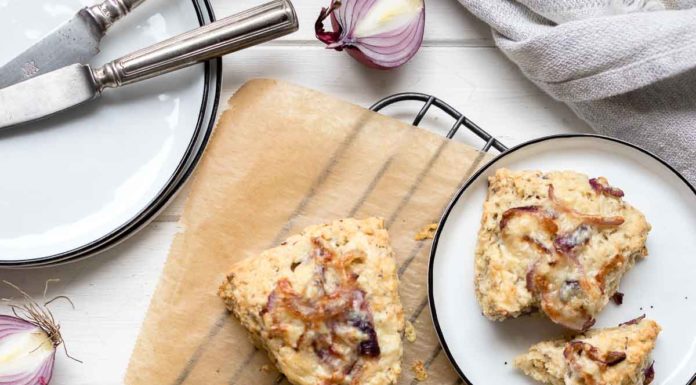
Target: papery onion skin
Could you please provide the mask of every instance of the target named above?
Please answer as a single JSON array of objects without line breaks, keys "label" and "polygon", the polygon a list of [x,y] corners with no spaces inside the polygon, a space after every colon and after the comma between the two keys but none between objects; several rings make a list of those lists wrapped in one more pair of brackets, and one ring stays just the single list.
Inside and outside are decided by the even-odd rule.
[{"label": "papery onion skin", "polygon": [[[358,22],[353,20],[355,6],[364,5],[368,10],[358,10],[358,16],[363,16],[380,0],[348,0],[340,1],[334,0],[328,8],[323,8],[315,24],[316,37],[327,45],[327,48],[346,52],[357,61],[370,68],[386,70],[398,67],[406,63],[415,55],[422,44],[425,24],[425,1],[420,1],[421,7],[418,16],[402,27],[394,31],[380,33],[375,36],[363,37],[353,37],[352,33]],[[353,7],[349,20],[351,25],[349,30],[345,29],[336,15],[336,11],[341,7],[347,7],[350,3]],[[324,30],[323,22],[326,18],[330,18],[333,31],[329,32]]]},{"label": "papery onion skin", "polygon": [[[26,320],[20,318],[4,315],[0,315],[0,347],[12,337],[22,333],[32,335],[36,338],[45,340],[37,346],[27,346],[25,351],[16,352],[8,357],[4,357],[0,356],[0,361],[4,362],[0,367],[0,384],[7,385],[48,385],[52,377],[53,368],[55,360],[56,347],[49,335],[42,329],[38,326]],[[50,350],[50,353],[43,357],[43,361],[37,364],[33,370],[24,372],[20,370],[12,371],[12,364],[19,365],[17,362],[39,351],[42,347]]]}]

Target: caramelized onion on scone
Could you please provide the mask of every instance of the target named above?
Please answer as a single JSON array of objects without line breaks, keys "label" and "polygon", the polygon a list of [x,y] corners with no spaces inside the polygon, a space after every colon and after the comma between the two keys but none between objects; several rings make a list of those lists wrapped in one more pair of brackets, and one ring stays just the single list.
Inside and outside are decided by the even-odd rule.
[{"label": "caramelized onion on scone", "polygon": [[403,312],[398,295],[398,281],[394,257],[382,219],[371,218],[366,220],[344,219],[328,224],[306,228],[301,234],[289,238],[280,246],[263,252],[260,256],[239,262],[220,289],[220,294],[229,309],[249,331],[256,342],[268,351],[269,355],[291,383],[299,385],[386,385],[395,383],[401,369],[402,342],[401,337],[404,326]]},{"label": "caramelized onion on scone", "polygon": [[532,346],[528,352],[516,358],[515,365],[527,375],[543,383],[555,385],[647,385],[654,379],[654,371],[650,356],[661,327],[654,321],[641,318],[622,324],[619,327],[593,330],[569,340],[559,340],[542,342]]},{"label": "caramelized onion on scone", "polygon": [[647,255],[645,243],[650,226],[642,214],[623,200],[623,191],[610,185],[604,177],[589,179],[585,175],[571,171],[543,173],[539,171],[514,171],[499,169],[489,180],[489,187],[478,237],[475,271],[476,294],[485,316],[493,320],[501,320],[540,310],[555,322],[575,330],[586,330],[594,324],[595,317],[604,307],[616,291],[623,274],[632,267],[636,259]]}]

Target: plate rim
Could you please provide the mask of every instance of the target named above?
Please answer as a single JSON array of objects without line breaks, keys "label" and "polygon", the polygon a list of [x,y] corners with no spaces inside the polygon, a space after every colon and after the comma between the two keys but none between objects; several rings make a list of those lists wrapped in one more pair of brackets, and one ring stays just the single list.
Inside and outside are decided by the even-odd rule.
[{"label": "plate rim", "polygon": [[[575,133],[573,134],[559,134],[540,137],[521,143],[498,155],[486,163],[469,177],[453,196],[444,211],[438,223],[438,227],[434,236],[429,256],[427,285],[428,295],[428,304],[431,315],[431,320],[441,347],[451,365],[465,385],[474,385],[467,377],[454,358],[444,337],[438,318],[436,308],[434,304],[434,292],[433,288],[434,274],[433,269],[437,247],[442,230],[451,212],[465,191],[489,168],[505,157],[519,150],[535,144],[557,139],[582,138],[592,138],[612,142],[629,147],[653,158],[673,173],[691,190],[692,194],[696,197],[696,187],[689,182],[686,178],[667,162],[652,152],[636,145],[620,139],[599,134],[583,133]],[[695,384],[696,380],[695,372],[685,385]]]},{"label": "plate rim", "polygon": [[[31,268],[51,266],[77,261],[103,252],[119,244],[137,233],[153,220],[173,199],[191,176],[200,160],[214,129],[221,94],[223,73],[223,62],[221,57],[204,62],[204,84],[199,112],[194,133],[179,163],[159,192],[140,210],[130,218],[103,236],[75,248],[58,253],[42,257],[9,261],[0,259],[0,268]],[[191,0],[200,27],[217,20],[210,0]]]}]

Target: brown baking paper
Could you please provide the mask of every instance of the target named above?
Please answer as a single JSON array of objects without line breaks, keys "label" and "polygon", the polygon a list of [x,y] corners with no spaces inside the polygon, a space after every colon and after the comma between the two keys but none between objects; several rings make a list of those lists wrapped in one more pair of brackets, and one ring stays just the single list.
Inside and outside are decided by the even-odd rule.
[{"label": "brown baking paper", "polygon": [[233,263],[276,245],[308,225],[329,222],[336,218],[378,216],[385,218],[397,259],[401,281],[400,292],[406,318],[414,324],[417,334],[416,342],[404,341],[403,369],[399,384],[415,383],[412,366],[418,359],[423,361],[430,377],[421,384],[453,384],[459,381],[439,345],[433,328],[427,303],[427,266],[431,240],[417,241],[413,238],[424,226],[437,221],[455,190],[480,164],[485,155],[466,145],[450,141],[426,131],[316,92],[275,80],[254,80],[243,86],[229,101],[229,108],[222,116],[193,182],[180,224],[181,230],[176,236],[129,365],[125,380],[127,385],[216,385],[220,384],[245,385],[288,383],[272,366],[265,353],[255,348],[240,325],[225,309],[216,292]]}]

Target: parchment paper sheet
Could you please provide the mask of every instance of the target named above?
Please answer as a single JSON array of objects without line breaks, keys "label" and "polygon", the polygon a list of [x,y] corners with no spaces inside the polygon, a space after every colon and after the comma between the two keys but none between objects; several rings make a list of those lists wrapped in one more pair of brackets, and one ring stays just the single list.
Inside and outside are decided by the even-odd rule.
[{"label": "parchment paper sheet", "polygon": [[417,360],[423,360],[430,376],[421,384],[446,385],[460,383],[440,348],[432,326],[427,303],[427,265],[431,241],[415,241],[414,236],[422,227],[437,220],[456,189],[480,164],[484,156],[475,149],[314,91],[274,80],[253,80],[242,87],[231,99],[193,181],[180,226],[131,359],[125,382],[129,385],[209,385],[232,384],[246,385],[287,383],[272,366],[265,353],[255,349],[243,329],[226,311],[215,292],[232,264],[278,244],[307,225],[326,222],[343,217],[381,216],[385,218],[397,257],[401,282],[400,291],[406,317],[417,329],[417,339],[413,344],[404,339],[403,369],[399,385],[416,383],[410,367]]}]

